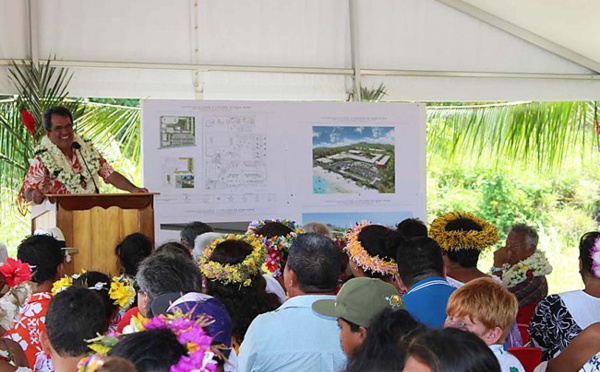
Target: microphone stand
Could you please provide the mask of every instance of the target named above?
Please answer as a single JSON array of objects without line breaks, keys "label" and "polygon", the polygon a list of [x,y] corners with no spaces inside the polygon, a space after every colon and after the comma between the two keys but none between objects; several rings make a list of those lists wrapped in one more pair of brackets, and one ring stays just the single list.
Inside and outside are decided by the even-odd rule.
[{"label": "microphone stand", "polygon": [[[88,172],[95,187],[95,193],[97,194],[101,193],[99,191],[99,189],[95,181],[94,176],[91,172],[89,167],[85,158],[81,152],[79,152],[80,155],[84,162],[86,168]],[[75,140],[72,144],[72,148],[75,150],[79,150],[81,147],[81,145],[77,142]]]}]

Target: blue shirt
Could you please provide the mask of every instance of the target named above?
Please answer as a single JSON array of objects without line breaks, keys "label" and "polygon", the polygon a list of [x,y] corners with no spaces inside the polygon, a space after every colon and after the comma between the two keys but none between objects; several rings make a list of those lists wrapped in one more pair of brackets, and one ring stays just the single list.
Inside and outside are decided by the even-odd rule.
[{"label": "blue shirt", "polygon": [[402,298],[408,312],[417,320],[432,328],[441,328],[445,322],[446,316],[446,308],[448,300],[451,294],[456,288],[450,286],[444,278],[440,277],[430,277],[417,282]]},{"label": "blue shirt", "polygon": [[304,295],[294,297],[288,300],[276,310],[258,316],[251,324],[247,331],[239,350],[238,364],[240,372],[259,371],[263,372],[274,371],[338,371],[346,368],[347,361],[340,345],[339,332],[337,321],[333,318],[322,316],[314,312],[311,308],[312,303],[321,299],[335,299],[335,296],[323,295]]}]

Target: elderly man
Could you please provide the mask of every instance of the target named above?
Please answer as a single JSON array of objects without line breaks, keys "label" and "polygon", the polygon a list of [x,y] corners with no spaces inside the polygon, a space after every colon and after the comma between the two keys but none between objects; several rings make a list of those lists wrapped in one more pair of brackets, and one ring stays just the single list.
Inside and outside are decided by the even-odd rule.
[{"label": "elderly man", "polygon": [[151,305],[154,299],[161,295],[176,292],[185,293],[202,291],[202,279],[201,274],[197,266],[192,260],[179,255],[174,255],[166,253],[156,253],[142,260],[136,275],[136,281],[139,285],[138,296],[138,305],[140,313],[146,317],[153,317]]},{"label": "elderly man", "polygon": [[530,305],[535,306],[535,304],[546,297],[548,293],[548,284],[545,276],[551,273],[552,269],[543,252],[536,249],[538,241],[538,234],[533,228],[524,224],[515,224],[508,233],[505,246],[497,250],[494,254],[494,265],[491,269],[492,273],[502,278],[507,287],[518,299],[520,308]]},{"label": "elderly man", "polygon": [[26,200],[39,204],[44,200],[46,194],[83,194],[98,193],[96,177],[100,176],[104,181],[122,190],[132,192],[148,192],[145,188],[137,187],[121,174],[115,171],[89,142],[84,140],[73,132],[73,118],[71,113],[66,107],[58,106],[46,110],[43,115],[43,123],[47,134],[40,143],[33,158],[23,186],[23,195]]},{"label": "elderly man", "polygon": [[323,299],[335,300],[335,292],[339,271],[339,250],[330,239],[315,233],[299,234],[292,240],[287,263],[284,270],[284,281],[288,294],[288,300],[277,310],[260,315],[252,322],[241,345],[239,355],[239,371],[339,371],[346,367],[346,359],[340,345],[338,324],[334,318],[324,317],[316,313],[310,308],[315,301]]}]

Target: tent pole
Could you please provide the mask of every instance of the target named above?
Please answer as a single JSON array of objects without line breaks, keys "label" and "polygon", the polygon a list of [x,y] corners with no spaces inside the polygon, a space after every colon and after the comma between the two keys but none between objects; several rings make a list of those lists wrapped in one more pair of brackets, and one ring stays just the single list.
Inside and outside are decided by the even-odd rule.
[{"label": "tent pole", "polygon": [[358,20],[358,7],[357,0],[349,0],[349,22],[351,45],[351,53],[353,76],[353,101],[362,101],[361,92],[361,73],[360,64],[359,39]]}]

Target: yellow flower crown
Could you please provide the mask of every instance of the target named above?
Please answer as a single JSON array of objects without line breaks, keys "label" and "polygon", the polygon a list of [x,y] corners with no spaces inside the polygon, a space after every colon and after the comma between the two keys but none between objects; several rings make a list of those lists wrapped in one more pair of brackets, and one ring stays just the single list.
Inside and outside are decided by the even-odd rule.
[{"label": "yellow flower crown", "polygon": [[[224,284],[238,283],[244,286],[250,286],[253,278],[261,273],[261,267],[265,264],[267,256],[267,250],[260,240],[253,236],[249,235],[236,235],[230,234],[221,239],[214,240],[209,247],[205,249],[198,262],[200,270],[205,277],[211,280],[216,280]],[[253,251],[239,264],[224,264],[210,260],[210,258],[216,247],[221,243],[230,240],[234,240],[246,242],[253,247]]]},{"label": "yellow flower crown", "polygon": [[361,223],[356,226],[345,234],[344,238],[345,238],[347,242],[344,251],[348,253],[350,259],[353,261],[363,269],[368,270],[386,275],[393,275],[397,274],[398,268],[394,259],[387,260],[379,257],[378,255],[373,257],[369,254],[361,244],[358,237],[363,228],[371,225],[372,224],[366,221],[361,221]]},{"label": "yellow flower crown", "polygon": [[[132,280],[123,276],[113,277],[110,283],[110,288],[105,288],[109,284],[100,282],[94,286],[88,288],[97,290],[108,289],[109,297],[115,305],[118,305],[120,309],[127,309],[134,301],[136,294]],[[53,283],[53,286],[51,292],[53,296],[69,287],[73,286],[73,280],[78,279],[87,272],[83,269],[81,273],[70,276],[66,276]]]},{"label": "yellow flower crown", "polygon": [[[445,250],[476,249],[480,251],[495,244],[499,238],[497,229],[493,225],[474,215],[469,213],[457,212],[451,212],[435,218],[430,227],[429,236],[433,239]],[[446,231],[445,229],[448,223],[458,219],[467,219],[471,220],[481,227],[481,231],[472,230],[470,231]]]}]

